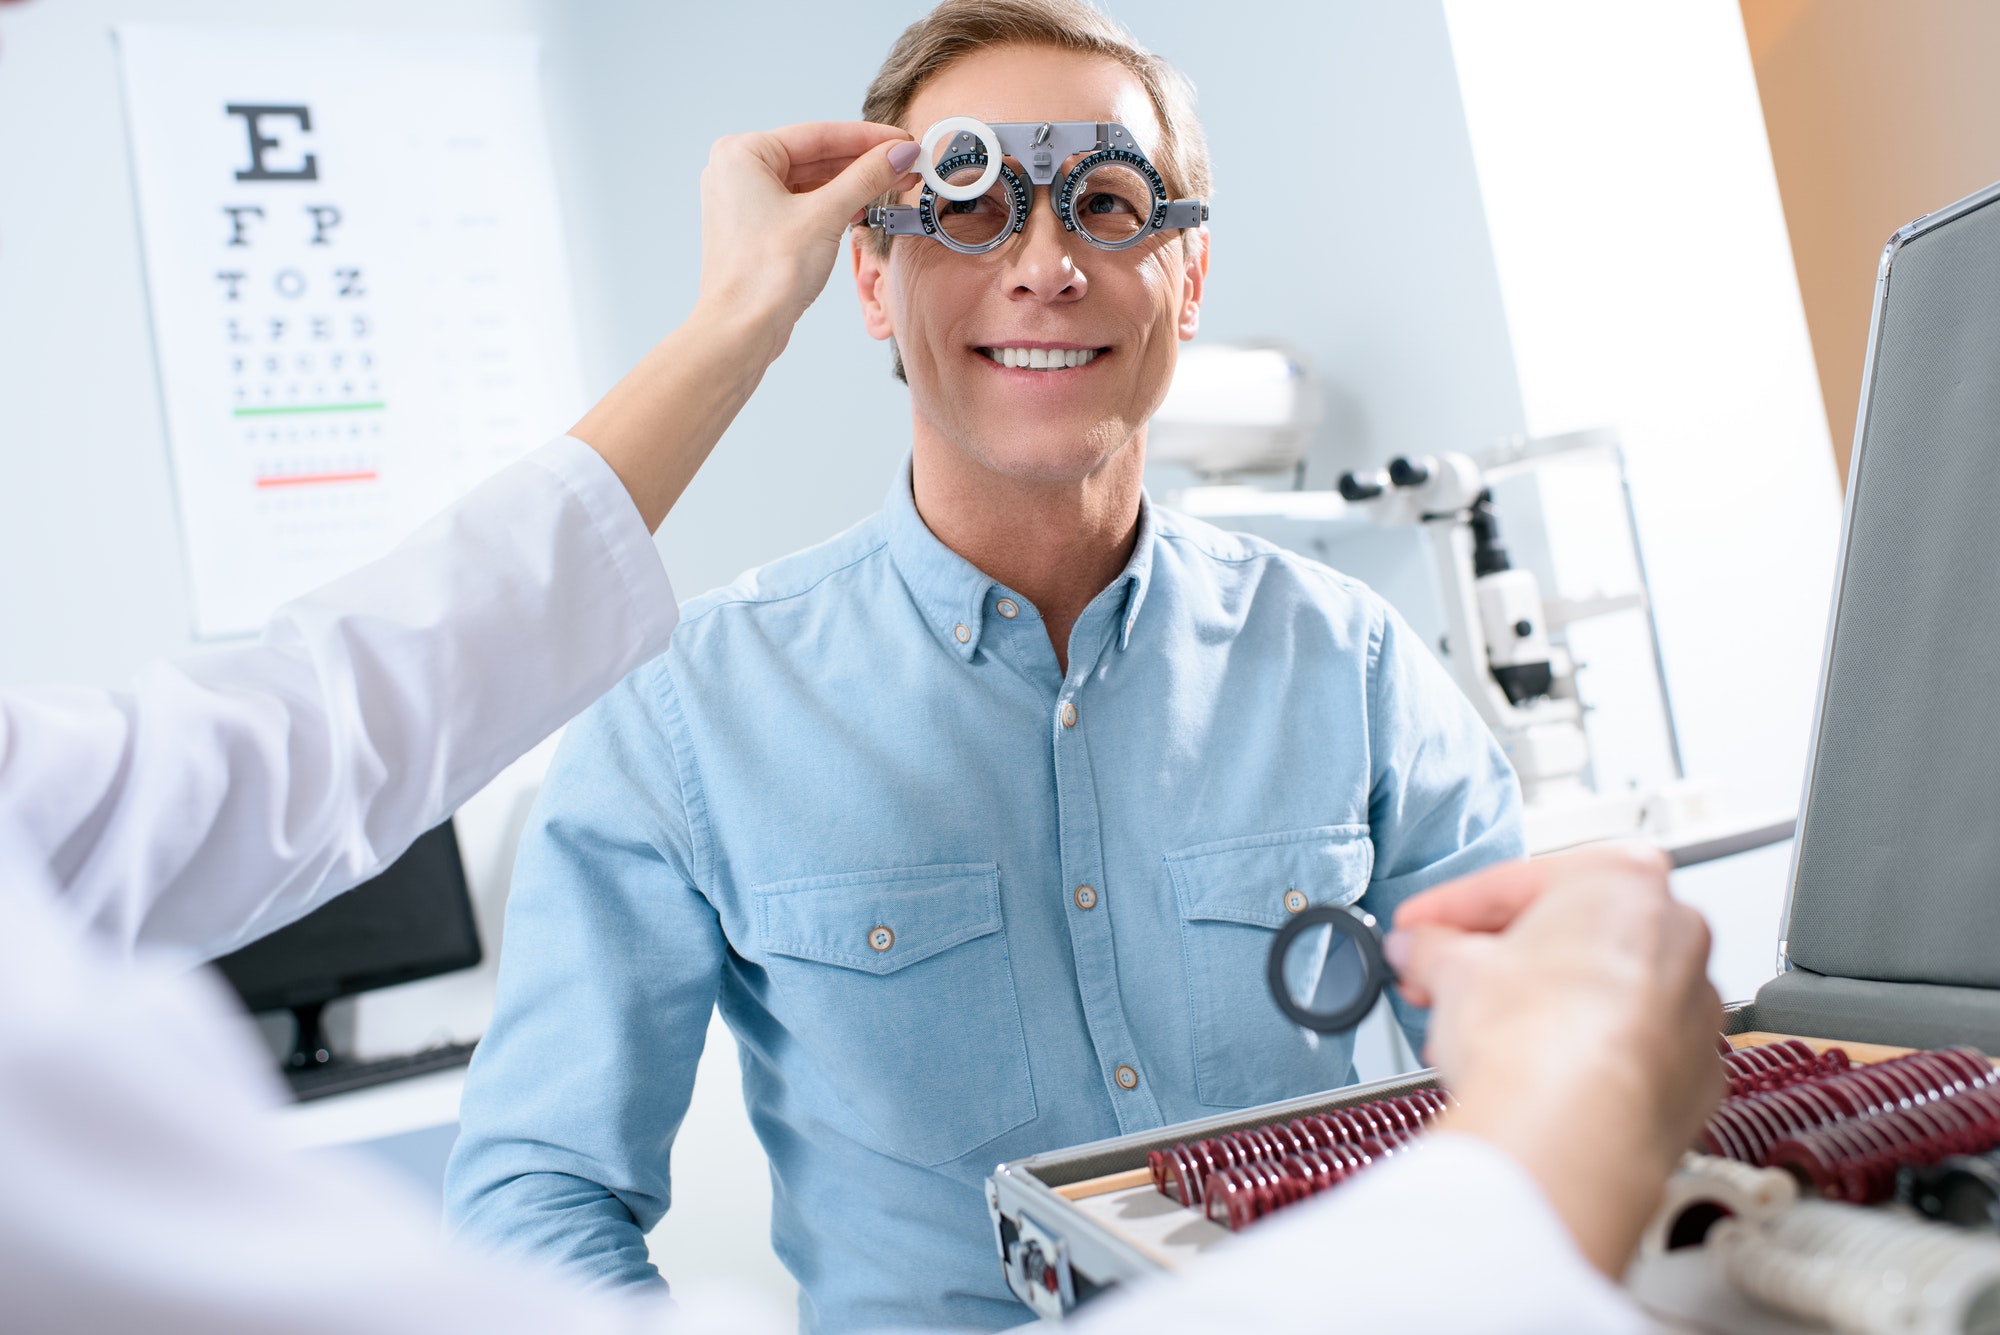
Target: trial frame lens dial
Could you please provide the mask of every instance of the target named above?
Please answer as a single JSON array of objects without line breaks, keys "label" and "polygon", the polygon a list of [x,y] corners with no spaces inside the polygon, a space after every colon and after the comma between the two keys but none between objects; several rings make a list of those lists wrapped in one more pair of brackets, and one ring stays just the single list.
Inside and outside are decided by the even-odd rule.
[{"label": "trial frame lens dial", "polygon": [[1267,966],[1267,984],[1278,1009],[1291,1021],[1319,1033],[1342,1033],[1354,1029],[1368,1016],[1393,980],[1374,917],[1349,906],[1322,905],[1294,914],[1283,924],[1272,943]]},{"label": "trial frame lens dial", "polygon": [[[917,207],[922,229],[948,248],[963,254],[984,254],[994,249],[1025,227],[1031,196],[1028,187],[1012,169],[1003,163],[983,193],[963,199],[942,198],[926,187]],[[984,169],[992,165],[982,152],[957,153],[937,165],[937,174],[947,182],[977,170],[980,179],[987,179]],[[989,218],[971,210],[992,210]]]},{"label": "trial frame lens dial", "polygon": [[[1113,148],[1089,154],[1067,174],[1055,202],[1056,211],[1065,228],[1100,249],[1118,251],[1134,246],[1162,227],[1168,198],[1162,178],[1147,159],[1135,151]],[[1101,197],[1115,198],[1128,213],[1110,215],[1119,219],[1115,231],[1093,221],[1092,204]],[[1106,178],[1097,191],[1087,188],[1094,178]]]}]

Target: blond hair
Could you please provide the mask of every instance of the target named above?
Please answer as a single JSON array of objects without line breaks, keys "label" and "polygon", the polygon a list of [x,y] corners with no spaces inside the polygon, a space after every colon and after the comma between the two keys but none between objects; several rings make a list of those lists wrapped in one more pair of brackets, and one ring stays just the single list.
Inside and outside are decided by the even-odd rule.
[{"label": "blond hair", "polygon": [[[1151,156],[1171,195],[1207,199],[1211,188],[1207,143],[1196,114],[1193,87],[1175,67],[1145,48],[1121,25],[1084,0],[944,0],[900,35],[863,97],[862,119],[883,124],[900,124],[919,91],[935,76],[965,57],[983,49],[1007,45],[1043,46],[1107,57],[1131,71],[1149,95],[1162,130],[1157,152]],[[889,249],[889,235],[877,231],[873,241],[883,254]],[[1183,236],[1189,247],[1197,244],[1192,230]]]}]

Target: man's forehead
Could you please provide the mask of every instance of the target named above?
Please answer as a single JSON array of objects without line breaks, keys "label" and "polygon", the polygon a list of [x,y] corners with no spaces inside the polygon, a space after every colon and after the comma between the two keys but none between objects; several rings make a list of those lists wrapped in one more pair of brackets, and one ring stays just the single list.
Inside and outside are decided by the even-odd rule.
[{"label": "man's forehead", "polygon": [[1045,48],[1005,47],[968,56],[939,73],[920,90],[905,115],[906,128],[920,137],[931,124],[948,116],[970,116],[987,124],[1115,121],[1126,126],[1149,156],[1159,149],[1160,128],[1150,97],[1135,75],[1111,58]]}]

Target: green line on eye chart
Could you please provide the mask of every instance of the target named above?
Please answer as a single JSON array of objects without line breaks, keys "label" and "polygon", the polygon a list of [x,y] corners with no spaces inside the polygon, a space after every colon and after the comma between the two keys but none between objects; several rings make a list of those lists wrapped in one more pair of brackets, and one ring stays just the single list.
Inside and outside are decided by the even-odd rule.
[{"label": "green line on eye chart", "polygon": [[384,411],[386,406],[383,402],[359,402],[351,403],[308,405],[289,405],[239,408],[232,410],[232,416],[239,418],[287,415],[302,415]]}]

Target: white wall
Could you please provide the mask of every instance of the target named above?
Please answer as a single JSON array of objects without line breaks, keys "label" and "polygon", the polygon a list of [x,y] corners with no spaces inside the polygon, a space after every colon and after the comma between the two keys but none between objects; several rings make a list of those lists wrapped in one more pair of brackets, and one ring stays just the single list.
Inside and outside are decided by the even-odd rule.
[{"label": "white wall", "polygon": [[[1752,822],[1795,811],[1827,617],[1839,518],[1833,456],[1740,11],[1734,0],[1607,5],[1588,0],[1445,0],[1529,428],[1537,435],[1608,423],[1622,430],[1682,744],[1690,772],[1719,784],[1721,808]],[[1720,980],[1729,996],[1743,997],[1773,969],[1784,860],[1767,853],[1682,878],[1683,891],[1709,913],[1731,976]]]}]

